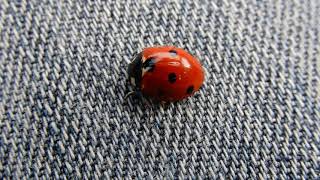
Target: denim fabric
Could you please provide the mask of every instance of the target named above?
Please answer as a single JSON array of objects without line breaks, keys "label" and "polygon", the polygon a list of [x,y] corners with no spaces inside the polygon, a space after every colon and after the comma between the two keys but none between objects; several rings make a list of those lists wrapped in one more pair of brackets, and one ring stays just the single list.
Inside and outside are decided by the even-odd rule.
[{"label": "denim fabric", "polygon": [[[227,0],[200,1],[182,0],[101,1],[55,0],[26,0],[22,1],[0,0],[0,177],[11,179],[34,178],[89,179],[93,178],[122,179],[197,179],[237,179],[315,179],[320,177],[320,86],[319,82],[320,60],[320,0],[275,1]],[[128,64],[135,54],[147,46],[174,45],[185,49],[198,58],[205,68],[206,78],[203,88],[191,98],[165,106],[132,97],[125,101],[124,96],[132,89],[128,84],[126,72]]]}]

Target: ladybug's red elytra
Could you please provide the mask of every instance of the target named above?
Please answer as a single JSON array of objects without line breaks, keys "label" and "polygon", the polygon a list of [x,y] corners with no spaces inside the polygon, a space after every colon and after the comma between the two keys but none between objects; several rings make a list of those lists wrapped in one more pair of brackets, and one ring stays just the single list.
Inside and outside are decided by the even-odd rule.
[{"label": "ladybug's red elytra", "polygon": [[204,71],[199,61],[183,49],[172,46],[159,46],[157,47],[151,47],[143,49],[143,51],[137,54],[129,65],[128,72],[130,82],[137,90],[133,93],[139,92],[156,100],[166,102],[177,101],[193,95],[202,86],[204,79]]}]

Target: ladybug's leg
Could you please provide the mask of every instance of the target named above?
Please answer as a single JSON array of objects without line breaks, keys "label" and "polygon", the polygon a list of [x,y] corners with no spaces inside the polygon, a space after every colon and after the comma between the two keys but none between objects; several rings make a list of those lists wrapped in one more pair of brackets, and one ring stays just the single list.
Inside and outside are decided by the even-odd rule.
[{"label": "ladybug's leg", "polygon": [[128,97],[136,94],[136,91],[131,91],[125,95],[124,99],[126,100]]},{"label": "ladybug's leg", "polygon": [[133,95],[134,96],[140,99],[144,98],[143,97],[142,94],[140,90],[135,90],[137,91],[131,91],[125,95],[125,99],[124,97],[125,100],[129,97]]},{"label": "ladybug's leg", "polygon": [[137,97],[140,99],[144,98],[143,97],[142,92],[140,90],[136,90],[138,91],[134,91],[136,92],[135,95]]},{"label": "ladybug's leg", "polygon": [[144,97],[142,97],[142,99],[143,105],[149,109],[153,109],[152,106],[152,102],[148,99]]},{"label": "ladybug's leg", "polygon": [[171,102],[164,101],[162,101],[160,102],[162,107],[165,109],[169,107],[170,103]]}]

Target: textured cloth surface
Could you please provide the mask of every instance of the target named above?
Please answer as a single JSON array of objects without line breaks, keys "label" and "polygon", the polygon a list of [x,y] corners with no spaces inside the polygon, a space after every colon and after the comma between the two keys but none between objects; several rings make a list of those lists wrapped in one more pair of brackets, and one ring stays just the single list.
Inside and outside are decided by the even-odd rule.
[{"label": "textured cloth surface", "polygon": [[[0,0],[0,176],[10,178],[98,178],[102,177],[171,178],[264,178],[276,177],[285,179],[296,178],[316,179],[319,175],[320,107],[319,93],[320,47],[319,23],[320,1],[315,0],[279,1],[150,1],[109,1],[105,2],[53,1],[15,1]],[[201,91],[191,98],[165,107],[155,104],[148,106],[144,102],[131,98],[125,102],[124,97],[128,90],[126,68],[132,57],[144,47],[169,44],[181,47],[200,59],[206,70],[206,81]]]}]

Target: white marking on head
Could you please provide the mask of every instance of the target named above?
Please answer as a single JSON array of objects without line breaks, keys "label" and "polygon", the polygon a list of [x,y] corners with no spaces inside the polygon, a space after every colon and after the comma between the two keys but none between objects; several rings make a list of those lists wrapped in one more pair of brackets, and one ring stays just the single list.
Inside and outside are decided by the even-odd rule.
[{"label": "white marking on head", "polygon": [[152,67],[145,67],[147,68],[142,68],[142,77],[143,77],[145,73],[149,71]]},{"label": "white marking on head", "polygon": [[133,77],[131,77],[130,80],[132,85],[136,86],[135,78]]}]

